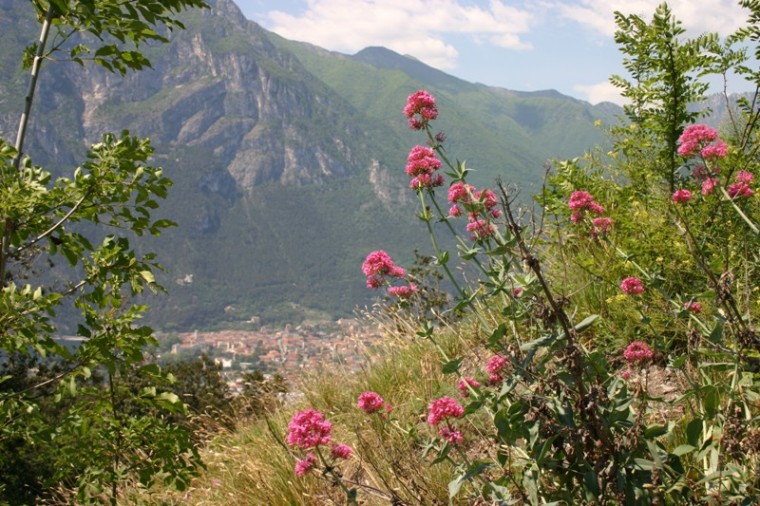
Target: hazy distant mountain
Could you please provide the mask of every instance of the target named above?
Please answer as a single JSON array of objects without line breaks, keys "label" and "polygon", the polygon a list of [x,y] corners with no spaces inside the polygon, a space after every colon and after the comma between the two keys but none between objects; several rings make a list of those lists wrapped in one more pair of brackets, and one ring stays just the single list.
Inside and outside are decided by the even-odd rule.
[{"label": "hazy distant mountain", "polygon": [[[408,148],[424,139],[407,128],[401,111],[407,95],[423,87],[437,96],[442,112],[437,126],[447,134],[449,152],[476,170],[475,183],[490,184],[496,175],[529,189],[541,180],[547,159],[579,155],[585,149],[606,141],[594,120],[613,121],[620,109],[610,104],[595,106],[551,91],[519,92],[469,83],[384,48],[366,48],[352,57],[284,39],[247,20],[230,0],[212,0],[213,9],[186,14],[187,31],[173,33],[171,45],[148,49],[154,69],[121,78],[88,66],[87,71],[75,64],[53,63],[44,67],[28,150],[38,162],[69,171],[81,156],[84,141],[95,143],[102,132],[125,129],[152,138],[157,150],[156,161],[176,183],[160,213],[181,225],[147,246],[157,251],[165,266],[169,297],[155,300],[154,323],[182,328],[261,316],[281,319],[302,314],[344,315],[370,299],[358,267],[368,250],[383,248],[402,261],[409,260],[415,247],[427,251],[414,215],[414,198],[403,170]],[[21,48],[37,38],[31,3],[0,0],[4,15],[0,19],[0,130],[7,139],[15,131],[26,81],[17,64]]]}]

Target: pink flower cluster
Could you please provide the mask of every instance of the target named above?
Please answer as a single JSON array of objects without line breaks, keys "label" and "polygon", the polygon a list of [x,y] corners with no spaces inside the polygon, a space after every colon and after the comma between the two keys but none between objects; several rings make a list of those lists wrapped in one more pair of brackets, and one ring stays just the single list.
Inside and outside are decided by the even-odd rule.
[{"label": "pink flower cluster", "polygon": [[371,414],[384,409],[389,413],[392,409],[391,404],[385,401],[378,393],[371,391],[366,391],[359,395],[357,403],[357,407],[366,413]]},{"label": "pink flower cluster", "polygon": [[429,406],[429,411],[427,419],[428,425],[437,426],[442,422],[446,422],[444,426],[439,428],[438,434],[444,440],[453,445],[461,444],[463,440],[463,435],[461,431],[454,428],[449,421],[450,418],[461,418],[464,413],[464,408],[455,399],[445,396],[433,401]]},{"label": "pink flower cluster", "polygon": [[644,287],[641,279],[634,277],[628,277],[623,279],[620,285],[621,290],[626,294],[631,295],[635,295],[640,294],[644,291]]},{"label": "pink flower cluster", "polygon": [[722,158],[727,155],[727,148],[725,142],[719,139],[717,131],[714,129],[702,124],[696,124],[687,126],[678,140],[679,146],[677,150],[678,154],[684,157],[690,157],[698,155],[705,159],[711,159]]},{"label": "pink flower cluster", "polygon": [[435,98],[426,91],[420,90],[408,96],[406,104],[404,108],[404,113],[408,120],[409,128],[416,130],[421,130],[429,121],[437,119],[438,115],[438,110],[435,102]]},{"label": "pink flower cluster", "polygon": [[748,197],[754,195],[754,190],[749,185],[754,181],[754,174],[743,170],[738,172],[735,178],[735,182],[728,187],[727,192],[732,199],[736,197]]},{"label": "pink flower cluster", "polygon": [[[292,446],[307,449],[328,445],[332,437],[332,424],[326,420],[321,412],[313,409],[308,409],[294,414],[288,425],[287,443]],[[300,477],[305,476],[318,465],[318,457],[309,451],[304,458],[296,461],[295,466],[295,474]],[[334,459],[348,459],[352,454],[352,449],[345,444],[332,445],[331,454]]]},{"label": "pink flower cluster", "polygon": [[500,383],[503,379],[503,373],[508,363],[508,359],[501,355],[493,355],[488,361],[485,367],[485,369],[488,374],[488,381],[492,384]]},{"label": "pink flower cluster", "polygon": [[431,188],[435,187],[442,186],[444,181],[443,176],[435,172],[441,167],[441,161],[437,158],[433,149],[429,147],[417,145],[410,151],[405,169],[406,173],[412,178],[410,182],[410,188],[415,189]]},{"label": "pink flower cluster", "polygon": [[394,265],[392,258],[383,250],[377,250],[368,254],[362,265],[362,271],[367,279],[367,287],[372,288],[377,288],[381,286],[387,277],[393,277],[400,278],[405,276],[405,270],[401,267]]},{"label": "pink flower cluster", "polygon": [[392,286],[388,288],[388,293],[391,295],[400,299],[409,299],[418,291],[417,286],[413,283],[409,283],[408,285]]},{"label": "pink flower cluster", "polygon": [[471,377],[465,377],[457,381],[457,387],[463,397],[466,398],[470,395],[470,388],[475,389],[482,387],[478,381]]},{"label": "pink flower cluster", "polygon": [[672,194],[671,199],[673,202],[680,203],[684,203],[689,202],[692,198],[692,192],[687,189],[679,189]]},{"label": "pink flower cluster", "polygon": [[689,301],[684,304],[683,309],[695,314],[698,314],[702,312],[702,306],[700,302],[694,301]]},{"label": "pink flower cluster", "polygon": [[288,425],[288,434],[286,439],[289,445],[305,449],[314,448],[321,445],[327,445],[331,439],[332,424],[324,418],[322,413],[313,409],[307,409],[307,410],[295,413]]},{"label": "pink flower cluster", "polygon": [[463,416],[464,410],[457,400],[447,396],[444,396],[431,402],[428,409],[427,423],[433,426],[437,426],[443,421],[445,421],[449,418],[460,418]]},{"label": "pink flower cluster", "polygon": [[623,356],[630,365],[642,363],[649,360],[653,357],[653,353],[646,343],[639,341],[634,341],[629,344],[624,351]]},{"label": "pink flower cluster", "polygon": [[611,229],[613,221],[610,217],[600,217],[605,211],[604,207],[597,203],[592,195],[586,191],[580,190],[572,193],[568,202],[568,207],[573,211],[571,215],[571,221],[576,224],[582,222],[586,211],[590,212],[598,216],[592,220],[592,226],[591,233],[593,237],[606,233]]},{"label": "pink flower cluster", "polygon": [[463,209],[468,212],[468,223],[466,227],[473,240],[480,240],[485,239],[493,235],[497,229],[490,220],[501,217],[501,211],[497,208],[498,200],[494,192],[490,189],[478,190],[472,185],[457,181],[450,186],[448,194],[448,201],[452,205],[449,211],[449,216],[456,217],[463,215]]},{"label": "pink flower cluster", "polygon": [[295,468],[295,473],[298,477],[302,477],[309,473],[313,468],[317,466],[318,461],[317,457],[312,453],[308,453],[304,459],[300,459],[296,461]]}]

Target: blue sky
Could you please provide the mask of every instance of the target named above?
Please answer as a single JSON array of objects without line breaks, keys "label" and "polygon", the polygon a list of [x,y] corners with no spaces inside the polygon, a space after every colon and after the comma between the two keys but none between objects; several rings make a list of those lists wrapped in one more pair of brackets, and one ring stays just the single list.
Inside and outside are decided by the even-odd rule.
[{"label": "blue sky", "polygon": [[[248,18],[288,39],[308,42],[329,50],[352,54],[368,46],[384,46],[403,54],[408,54],[434,67],[466,80],[521,91],[555,89],[565,94],[595,103],[605,100],[619,102],[618,92],[607,82],[610,74],[624,74],[619,51],[614,42],[614,11],[642,15],[648,20],[661,0],[572,0],[568,1],[548,0],[519,1],[511,0],[234,0]],[[726,35],[743,24],[747,15],[735,0],[673,0],[668,4],[691,36],[708,31]]]}]

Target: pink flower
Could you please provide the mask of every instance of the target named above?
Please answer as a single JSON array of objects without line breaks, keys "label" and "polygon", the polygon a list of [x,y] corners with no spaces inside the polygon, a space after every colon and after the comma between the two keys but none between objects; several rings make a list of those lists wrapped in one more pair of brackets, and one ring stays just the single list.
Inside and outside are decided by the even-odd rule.
[{"label": "pink flower", "polygon": [[474,219],[471,217],[466,227],[467,231],[470,232],[471,239],[476,240],[480,240],[485,239],[491,236],[495,233],[496,229],[494,225],[482,219]]},{"label": "pink flower", "polygon": [[592,220],[593,229],[591,233],[595,236],[599,234],[603,234],[608,232],[612,226],[613,220],[607,217],[599,217]]},{"label": "pink flower", "polygon": [[306,449],[329,444],[331,437],[332,424],[328,421],[326,421],[322,413],[313,409],[307,409],[307,410],[295,413],[288,425],[289,431],[287,437],[288,444]]},{"label": "pink flower", "polygon": [[482,386],[478,381],[471,377],[465,377],[457,381],[457,387],[463,397],[468,397],[470,393],[470,388],[476,389]]},{"label": "pink flower", "polygon": [[367,287],[372,288],[377,288],[381,286],[386,277],[402,277],[406,274],[404,269],[398,266],[395,266],[390,256],[384,250],[377,250],[368,254],[362,265],[362,271],[367,278]]},{"label": "pink flower", "polygon": [[304,459],[298,460],[295,465],[295,473],[298,477],[302,477],[309,473],[316,465],[318,461],[317,457],[313,453],[308,453]]},{"label": "pink flower", "polygon": [[605,210],[604,207],[595,202],[591,202],[587,207],[589,210],[595,214],[600,215],[604,214]]},{"label": "pink flower", "polygon": [[350,446],[342,444],[332,446],[331,454],[335,458],[346,459],[350,458],[353,452],[352,448]]},{"label": "pink flower", "polygon": [[410,180],[409,188],[417,190],[419,189],[439,187],[444,184],[444,179],[442,175],[438,174],[421,174],[414,177]]},{"label": "pink flower", "polygon": [[357,407],[369,414],[373,413],[383,408],[386,403],[380,395],[372,391],[365,391],[358,397]]},{"label": "pink flower", "polygon": [[404,113],[408,119],[410,128],[418,130],[423,128],[428,121],[437,119],[438,111],[434,97],[424,90],[420,90],[408,96],[406,104],[404,108]]},{"label": "pink flower", "polygon": [[701,158],[707,159],[724,158],[727,154],[727,148],[726,144],[722,140],[718,140],[715,144],[711,144],[704,147],[702,149],[700,152]]},{"label": "pink flower", "polygon": [[697,314],[701,313],[702,309],[702,304],[696,301],[689,301],[684,304],[684,309],[692,313]]},{"label": "pink flower", "polygon": [[692,198],[692,192],[687,189],[680,189],[672,194],[671,198],[674,202],[679,203],[684,203],[689,202]]},{"label": "pink flower", "polygon": [[417,286],[411,282],[409,285],[395,286],[389,287],[388,291],[390,295],[403,299],[409,299],[413,294],[417,292]]},{"label": "pink flower", "polygon": [[457,205],[454,205],[450,207],[449,212],[449,216],[453,217],[457,217],[461,216],[462,212],[461,208]]},{"label": "pink flower", "polygon": [[629,295],[641,294],[645,290],[642,282],[640,278],[634,277],[628,277],[623,279],[620,285],[621,290],[625,293]]},{"label": "pink flower", "polygon": [[752,183],[754,179],[754,175],[748,171],[740,170],[735,177],[735,180],[738,182],[748,184]]},{"label": "pink flower", "polygon": [[684,157],[688,157],[693,156],[700,152],[707,144],[717,139],[718,135],[716,130],[702,124],[697,124],[686,127],[678,141],[679,146],[677,150],[678,154]]},{"label": "pink flower", "polygon": [[652,350],[644,343],[640,341],[634,341],[627,346],[623,354],[626,361],[631,364],[641,363],[651,359],[653,356]]},{"label": "pink flower", "polygon": [[631,375],[632,375],[632,371],[628,369],[626,369],[621,373],[621,377],[626,380],[630,379]]},{"label": "pink flower", "polygon": [[458,445],[462,443],[463,439],[463,435],[461,431],[445,426],[439,429],[439,436],[450,444],[454,445]]},{"label": "pink flower", "polygon": [[573,212],[570,218],[572,222],[577,224],[583,221],[583,214],[580,212]]},{"label": "pink flower", "polygon": [[702,182],[701,191],[702,195],[706,196],[712,193],[712,192],[719,182],[717,178],[711,177],[706,179]]},{"label": "pink flower", "polygon": [[497,373],[492,373],[494,374],[489,374],[488,379],[488,383],[492,385],[494,385],[502,382],[503,380],[502,376],[501,375]]},{"label": "pink flower", "polygon": [[749,185],[743,182],[739,182],[732,184],[728,187],[727,192],[730,198],[741,197],[747,197],[751,196],[755,193],[749,186]]},{"label": "pink flower", "polygon": [[592,203],[594,202],[594,198],[589,192],[585,191],[576,191],[572,193],[568,202],[568,206],[573,210],[580,210],[588,207]]},{"label": "pink flower", "polygon": [[523,287],[517,287],[513,289],[512,293],[513,297],[518,298],[522,296],[524,289]]},{"label": "pink flower", "polygon": [[410,151],[405,171],[410,176],[416,176],[422,174],[432,174],[432,172],[439,169],[441,165],[441,163],[436,156],[434,151],[431,147],[417,145]]},{"label": "pink flower", "polygon": [[490,374],[498,374],[503,371],[509,361],[504,356],[498,355],[493,355],[488,361],[484,369]]},{"label": "pink flower", "polygon": [[453,204],[461,202],[464,203],[468,203],[472,200],[470,195],[476,190],[472,185],[466,184],[458,180],[449,187],[448,196],[448,201]]},{"label": "pink flower", "polygon": [[436,426],[442,421],[448,418],[459,418],[463,416],[464,410],[457,400],[447,396],[445,396],[431,402],[427,419],[427,423],[431,425]]}]

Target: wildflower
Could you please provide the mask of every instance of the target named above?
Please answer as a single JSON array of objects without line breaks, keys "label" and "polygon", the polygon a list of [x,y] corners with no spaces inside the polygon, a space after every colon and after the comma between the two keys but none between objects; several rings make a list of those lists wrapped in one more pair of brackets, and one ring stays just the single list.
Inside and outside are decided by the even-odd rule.
[{"label": "wildflower", "polygon": [[488,379],[488,383],[494,385],[502,382],[503,380],[502,376],[497,373],[493,373],[495,374],[489,374]]},{"label": "wildflower", "polygon": [[740,170],[735,177],[735,180],[738,182],[747,184],[752,183],[754,179],[754,175],[748,171]]},{"label": "wildflower", "polygon": [[367,278],[367,287],[372,288],[377,288],[382,285],[385,277],[402,277],[406,274],[404,269],[394,264],[390,256],[384,250],[379,250],[369,253],[362,265],[362,270]]},{"label": "wildflower", "polygon": [[646,343],[639,341],[634,341],[627,346],[623,354],[626,361],[631,364],[641,363],[651,359],[653,357],[653,353]]},{"label": "wildflower", "polygon": [[436,426],[442,421],[448,418],[459,418],[463,416],[464,410],[462,406],[455,399],[445,396],[431,402],[427,419],[427,423],[431,425]]},{"label": "wildflower", "polygon": [[409,176],[416,176],[422,174],[430,174],[434,171],[440,169],[441,163],[436,156],[434,150],[428,147],[417,145],[409,153],[405,170]]},{"label": "wildflower", "polygon": [[679,189],[672,194],[671,199],[672,200],[677,203],[685,203],[690,201],[692,197],[692,193],[687,189]]},{"label": "wildflower", "polygon": [[594,201],[594,197],[590,193],[586,191],[575,191],[570,197],[568,202],[568,206],[573,210],[580,210],[585,208]]},{"label": "wildflower", "polygon": [[408,96],[406,104],[404,108],[404,113],[408,119],[409,126],[413,129],[418,130],[422,129],[427,122],[436,119],[438,115],[438,111],[434,97],[424,90],[420,90]]},{"label": "wildflower", "polygon": [[466,184],[458,180],[449,187],[448,195],[448,199],[449,203],[468,202],[470,201],[470,195],[476,190],[472,185]]},{"label": "wildflower", "polygon": [[711,144],[704,147],[702,149],[700,152],[701,158],[707,159],[724,158],[727,154],[727,148],[726,144],[722,140],[718,140],[715,144]]},{"label": "wildflower", "polygon": [[718,184],[718,179],[714,177],[706,178],[702,183],[701,190],[702,195],[706,196],[712,193],[714,189]]},{"label": "wildflower", "polygon": [[684,304],[683,308],[688,311],[692,313],[697,314],[701,313],[702,309],[702,304],[696,301],[689,301]]},{"label": "wildflower", "polygon": [[748,197],[753,195],[754,191],[750,188],[748,184],[743,182],[739,182],[732,184],[728,187],[727,192],[730,198],[741,197]]},{"label": "wildflower", "polygon": [[413,294],[417,292],[417,286],[411,282],[409,285],[395,286],[389,287],[388,291],[390,295],[403,299],[409,299]]},{"label": "wildflower", "polygon": [[331,454],[334,458],[338,458],[346,460],[350,458],[353,452],[352,448],[350,446],[342,444],[332,446]]},{"label": "wildflower", "polygon": [[513,297],[518,298],[522,296],[524,289],[523,287],[517,287],[513,289],[512,292]]},{"label": "wildflower", "polygon": [[316,465],[318,461],[316,456],[312,453],[308,453],[304,459],[300,459],[296,461],[295,468],[295,472],[298,477],[302,477],[309,473]]},{"label": "wildflower", "polygon": [[416,190],[421,189],[428,188],[441,187],[444,183],[444,179],[442,175],[438,174],[421,174],[412,178],[410,181],[409,187]]},{"label": "wildflower", "polygon": [[482,219],[474,219],[471,217],[466,227],[467,231],[470,232],[470,235],[473,240],[480,240],[485,239],[491,236],[495,233],[496,229],[494,225]]},{"label": "wildflower", "polygon": [[439,436],[450,444],[454,445],[458,445],[462,443],[463,439],[463,435],[461,431],[445,426],[439,429]]},{"label": "wildflower", "polygon": [[462,212],[461,208],[457,205],[453,205],[449,210],[449,216],[452,217],[457,217],[461,216]]},{"label": "wildflower", "polygon": [[626,369],[621,373],[621,377],[626,380],[630,379],[631,375],[632,375],[632,371],[628,369]]},{"label": "wildflower", "polygon": [[313,409],[307,409],[307,410],[295,413],[288,425],[289,431],[287,437],[288,444],[306,449],[329,444],[331,437],[332,424],[328,421],[326,421],[322,413]]},{"label": "wildflower", "polygon": [[380,395],[372,391],[365,391],[358,397],[357,407],[369,414],[373,413],[383,408],[386,403]]},{"label": "wildflower", "polygon": [[593,229],[592,230],[592,235],[604,234],[608,232],[612,226],[613,220],[607,217],[599,217],[592,220]]},{"label": "wildflower", "polygon": [[588,204],[587,208],[592,212],[595,214],[600,215],[604,214],[605,210],[604,207],[595,202],[592,202]]},{"label": "wildflower", "polygon": [[493,355],[488,361],[486,365],[485,370],[490,374],[497,374],[504,370],[508,362],[506,358],[500,355]]},{"label": "wildflower", "polygon": [[705,125],[699,124],[695,124],[687,127],[679,138],[678,141],[679,146],[677,150],[678,154],[684,157],[688,157],[693,156],[700,152],[709,143],[717,139],[718,135],[717,131]]},{"label": "wildflower", "polygon": [[641,279],[634,277],[628,277],[623,279],[620,285],[621,290],[625,293],[629,295],[633,295],[643,293],[644,289]]},{"label": "wildflower", "polygon": [[470,393],[470,388],[476,389],[482,386],[478,381],[471,377],[464,377],[457,382],[457,387],[463,397],[468,397]]}]

